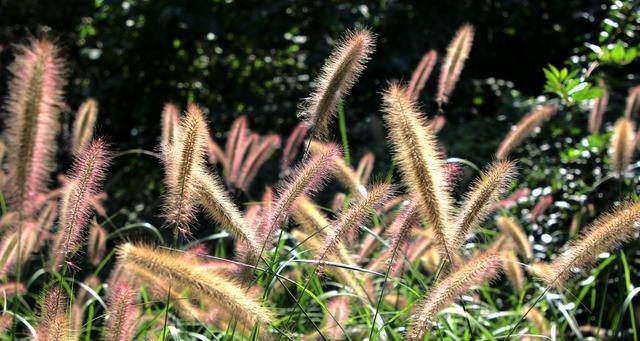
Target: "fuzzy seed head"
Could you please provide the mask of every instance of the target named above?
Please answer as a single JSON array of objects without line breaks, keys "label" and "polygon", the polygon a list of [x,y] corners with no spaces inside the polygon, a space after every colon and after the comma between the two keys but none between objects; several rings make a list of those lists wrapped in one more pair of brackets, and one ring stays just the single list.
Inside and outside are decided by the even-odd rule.
[{"label": "fuzzy seed head", "polygon": [[163,146],[163,154],[165,167],[167,191],[163,208],[163,214],[169,226],[173,227],[175,232],[182,234],[190,234],[189,226],[194,217],[196,200],[196,175],[204,168],[205,156],[207,149],[207,138],[208,134],[206,122],[200,109],[195,105],[190,105],[185,116],[180,123],[179,133],[175,137],[173,143]]},{"label": "fuzzy seed head", "polygon": [[607,107],[609,99],[609,94],[603,82],[599,85],[603,89],[603,93],[599,98],[594,99],[592,107],[589,118],[588,125],[590,133],[597,133],[602,125],[603,117]]},{"label": "fuzzy seed head", "polygon": [[514,218],[502,216],[497,218],[497,225],[501,231],[512,239],[515,244],[516,249],[521,256],[526,260],[530,260],[533,258],[533,254],[532,247],[529,241],[528,237],[523,229],[518,222]]},{"label": "fuzzy seed head", "polygon": [[548,119],[556,113],[557,109],[557,105],[553,104],[545,104],[530,113],[520,120],[515,127],[505,138],[501,143],[496,154],[496,158],[499,160],[503,160],[507,158],[511,152],[523,142],[536,128],[540,126]]},{"label": "fuzzy seed head", "polygon": [[388,127],[390,138],[394,151],[394,158],[401,172],[403,180],[409,190],[415,197],[419,212],[426,221],[431,225],[442,250],[447,255],[452,252],[447,232],[451,229],[452,201],[445,173],[446,169],[446,163],[437,146],[436,137],[430,130],[426,129],[423,114],[419,112],[416,103],[407,94],[405,89],[396,84],[392,84],[384,94],[383,103],[384,118]]},{"label": "fuzzy seed head", "polygon": [[374,35],[366,29],[357,29],[353,31],[348,31],[338,43],[334,50],[325,63],[318,78],[313,86],[313,90],[310,97],[306,99],[302,105],[298,116],[304,119],[308,127],[313,128],[313,137],[322,139],[326,138],[329,132],[329,124],[337,109],[338,104],[349,91],[363,70],[374,48]]},{"label": "fuzzy seed head", "polygon": [[635,149],[635,130],[634,125],[631,119],[624,117],[618,120],[615,124],[609,145],[608,151],[610,159],[609,164],[611,171],[612,171],[619,175],[623,174],[632,160]]},{"label": "fuzzy seed head", "polygon": [[281,167],[282,171],[288,169],[293,163],[300,150],[300,148],[309,130],[309,128],[305,122],[299,122],[296,126],[291,134],[287,139],[283,152]]},{"label": "fuzzy seed head", "polygon": [[90,98],[82,103],[79,108],[73,123],[71,141],[72,151],[74,155],[76,155],[89,145],[89,144],[93,138],[95,125],[96,123],[98,112],[98,107],[95,99]]},{"label": "fuzzy seed head", "polygon": [[416,68],[413,73],[407,90],[411,98],[417,100],[425,85],[436,63],[437,59],[437,52],[434,50],[430,50],[423,56],[419,64]]},{"label": "fuzzy seed head", "polygon": [[163,108],[162,113],[162,123],[161,142],[163,146],[170,146],[174,139],[178,134],[178,131],[180,127],[180,112],[178,108],[175,104],[170,103],[166,103]]},{"label": "fuzzy seed head", "polygon": [[627,96],[624,117],[630,119],[635,116],[640,112],[640,86],[636,86],[629,90],[628,98]]},{"label": "fuzzy seed head", "polygon": [[12,73],[5,109],[8,113],[6,135],[9,174],[7,182],[11,208],[22,216],[30,216],[35,210],[36,199],[44,193],[51,169],[56,144],[54,140],[59,130],[59,114],[62,106],[65,66],[59,55],[58,48],[50,41],[33,39],[28,45],[18,46],[15,60],[8,69]]},{"label": "fuzzy seed head", "polygon": [[411,318],[409,331],[406,336],[408,340],[421,341],[429,329],[437,314],[456,300],[461,295],[469,291],[472,286],[480,285],[484,281],[491,280],[496,276],[500,267],[500,258],[498,254],[491,252],[486,252],[483,254],[476,256],[461,267],[438,282],[428,294],[420,300],[415,315]]},{"label": "fuzzy seed head", "polygon": [[450,95],[454,89],[461,73],[472,46],[475,28],[469,24],[464,24],[457,32],[447,49],[447,54],[443,63],[439,80],[436,101],[441,105],[447,103]]}]

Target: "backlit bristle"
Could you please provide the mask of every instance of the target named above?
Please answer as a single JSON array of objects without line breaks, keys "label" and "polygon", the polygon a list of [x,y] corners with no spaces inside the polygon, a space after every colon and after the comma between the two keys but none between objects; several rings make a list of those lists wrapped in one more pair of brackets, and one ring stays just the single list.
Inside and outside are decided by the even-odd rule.
[{"label": "backlit bristle", "polygon": [[170,103],[166,103],[163,108],[162,113],[162,118],[161,125],[162,129],[161,136],[161,142],[163,146],[167,146],[171,144],[178,134],[179,127],[180,121],[180,112],[178,108],[175,104]]},{"label": "backlit bristle", "polygon": [[418,99],[436,63],[437,59],[437,52],[434,50],[430,50],[423,56],[419,64],[414,71],[412,75],[411,80],[408,86],[407,91],[413,99]]},{"label": "backlit bristle", "polygon": [[42,298],[41,313],[36,331],[38,341],[47,341],[70,340],[73,334],[71,330],[67,316],[66,308],[67,306],[67,298],[59,287],[54,287],[45,292]]},{"label": "backlit bristle", "polygon": [[136,291],[130,284],[123,280],[120,280],[111,284],[109,288],[110,292],[107,309],[107,323],[103,334],[106,340],[119,341],[125,341],[132,340],[135,335],[135,330],[138,318],[140,314],[139,308],[136,305]]}]

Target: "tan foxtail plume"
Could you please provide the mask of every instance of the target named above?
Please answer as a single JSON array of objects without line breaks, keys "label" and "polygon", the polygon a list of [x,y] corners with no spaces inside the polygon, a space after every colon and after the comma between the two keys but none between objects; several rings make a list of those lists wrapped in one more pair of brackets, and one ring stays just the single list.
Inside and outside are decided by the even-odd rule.
[{"label": "tan foxtail plume", "polygon": [[20,213],[21,218],[32,214],[38,202],[37,198],[45,191],[52,165],[53,158],[57,144],[54,140],[59,130],[59,115],[62,104],[65,66],[59,55],[58,48],[50,41],[33,39],[26,45],[18,46],[14,62],[9,67],[12,77],[9,86],[6,108],[8,115],[5,132],[7,145],[9,173],[7,183],[11,209]]},{"label": "tan foxtail plume", "polygon": [[339,149],[333,145],[327,145],[323,151],[304,160],[283,183],[278,191],[277,201],[276,201],[269,217],[263,221],[267,226],[259,228],[265,232],[262,250],[270,243],[275,231],[279,228],[281,223],[286,219],[293,210],[294,204],[298,198],[310,195],[320,190],[333,172],[335,165],[335,158],[341,154]]},{"label": "tan foxtail plume", "polygon": [[162,146],[165,169],[167,189],[163,207],[163,214],[169,225],[174,228],[175,233],[190,234],[190,229],[189,225],[193,219],[195,210],[197,189],[196,182],[196,176],[204,168],[208,132],[206,122],[200,109],[195,105],[190,105],[187,110],[186,116],[181,120],[178,134],[174,137],[174,141],[169,145]]},{"label": "tan foxtail plume", "polygon": [[446,163],[438,149],[435,135],[428,129],[426,129],[423,114],[419,112],[416,103],[408,95],[405,89],[396,84],[391,84],[384,94],[383,103],[384,118],[389,129],[389,138],[394,148],[394,159],[397,163],[404,182],[414,197],[418,206],[418,211],[427,222],[431,225],[442,250],[448,255],[456,250],[451,250],[447,232],[451,229],[452,201],[445,173]]},{"label": "tan foxtail plume", "polygon": [[474,27],[469,24],[465,24],[457,31],[455,36],[447,48],[447,54],[442,65],[441,70],[436,97],[436,100],[440,106],[447,103],[450,95],[454,89],[461,73],[472,46],[474,35]]},{"label": "tan foxtail plume", "polygon": [[148,271],[160,280],[170,279],[179,287],[187,288],[195,294],[210,300],[219,306],[229,308],[240,320],[249,324],[260,323],[268,325],[274,320],[273,313],[248,295],[243,288],[230,279],[216,274],[196,264],[186,262],[174,253],[145,246],[137,246],[127,243],[118,247],[118,255],[125,269],[129,266],[140,267]]},{"label": "tan foxtail plume", "polygon": [[557,104],[544,104],[527,115],[519,121],[515,127],[502,141],[496,153],[496,158],[500,160],[506,159],[512,150],[519,146],[536,128],[542,125],[545,121],[556,113],[557,109]]},{"label": "tan foxtail plume", "polygon": [[468,235],[483,221],[484,221],[507,188],[511,183],[516,173],[516,166],[514,162],[508,161],[498,161],[490,166],[487,172],[483,174],[482,178],[477,180],[468,194],[457,217],[456,223],[452,227],[453,229],[447,234],[451,237],[452,249],[458,249],[465,242]]},{"label": "tan foxtail plume", "polygon": [[520,225],[516,220],[510,217],[500,216],[497,220],[497,225],[501,231],[511,238],[515,243],[516,249],[521,256],[526,260],[530,260],[533,258],[533,254],[532,247],[529,241],[528,237]]},{"label": "tan foxtail plume", "polygon": [[337,246],[340,241],[345,239],[347,235],[357,235],[355,232],[359,231],[360,227],[365,221],[374,211],[382,206],[393,194],[393,189],[391,185],[387,183],[381,183],[372,186],[361,200],[355,202],[344,212],[340,216],[333,226],[331,230],[327,232],[323,248],[319,253],[321,261],[328,254],[335,254],[337,251]]},{"label": "tan foxtail plume", "polygon": [[608,151],[609,155],[609,165],[611,170],[620,176],[624,173],[626,169],[632,160],[633,154],[635,150],[635,130],[634,125],[631,119],[626,117],[622,117],[615,124],[609,145]]},{"label": "tan foxtail plume", "polygon": [[88,145],[76,159],[70,181],[66,184],[61,201],[59,224],[59,230],[54,237],[54,242],[52,246],[52,266],[56,267],[77,252],[84,237],[91,213],[90,198],[94,197],[98,192],[105,175],[108,162],[108,152],[105,142],[100,139],[96,139]]},{"label": "tan foxtail plume", "polygon": [[78,154],[90,143],[93,138],[94,130],[98,113],[98,108],[96,100],[92,98],[89,98],[82,103],[79,108],[73,123],[71,141],[71,145],[73,154]]},{"label": "tan foxtail plume", "polygon": [[580,272],[588,271],[595,263],[599,254],[607,251],[611,251],[621,244],[632,240],[637,232],[640,221],[640,203],[625,203],[621,207],[602,215],[587,228],[581,238],[571,243],[568,249],[548,265],[543,264],[532,272],[548,285],[555,287],[562,287],[566,281],[575,276]]},{"label": "tan foxtail plume", "polygon": [[626,100],[626,104],[624,113],[624,117],[630,119],[634,116],[637,115],[640,110],[640,85],[634,87],[629,90],[628,96]]},{"label": "tan foxtail plume", "polygon": [[589,118],[588,125],[590,133],[597,133],[602,125],[603,117],[607,107],[609,99],[609,93],[606,88],[604,82],[600,82],[600,86],[603,90],[603,94],[595,99],[594,99],[592,107]]},{"label": "tan foxtail plume", "polygon": [[436,284],[427,295],[418,301],[416,312],[411,318],[410,323],[410,327],[406,335],[407,339],[416,341],[422,340],[429,329],[437,314],[456,300],[461,295],[467,293],[472,286],[480,285],[485,281],[493,279],[497,274],[500,267],[500,258],[496,253],[490,252],[486,252],[483,254],[477,255],[452,273],[448,275]]},{"label": "tan foxtail plume", "polygon": [[412,75],[411,80],[408,86],[407,90],[409,94],[412,98],[417,100],[420,94],[424,88],[425,84],[429,77],[436,63],[437,59],[437,52],[434,50],[430,50],[423,56],[419,64],[414,71]]},{"label": "tan foxtail plume", "polygon": [[67,300],[60,287],[53,287],[44,293],[41,303],[41,313],[36,330],[38,341],[46,341],[69,340],[73,339],[73,333],[70,327],[66,312]]},{"label": "tan foxtail plume", "polygon": [[309,98],[305,100],[298,115],[304,119],[307,124],[313,131],[313,138],[325,138],[329,132],[329,123],[336,111],[339,102],[349,91],[357,79],[374,48],[374,38],[371,31],[360,28],[353,31],[348,31],[337,44],[332,53],[326,61],[313,87],[313,91]]},{"label": "tan foxtail plume", "polygon": [[346,326],[351,313],[351,308],[348,297],[344,296],[336,296],[338,297],[331,298],[327,304],[328,313],[325,319],[325,322],[322,329],[325,336],[332,340],[340,340],[344,338],[344,329]]},{"label": "tan foxtail plume", "polygon": [[109,289],[110,293],[108,302],[107,317],[107,322],[103,334],[105,340],[114,341],[126,341],[134,339],[136,326],[140,314],[140,310],[136,305],[136,291],[125,279],[119,279],[109,285]]},{"label": "tan foxtail plume", "polygon": [[261,249],[260,240],[256,234],[256,229],[252,228],[243,218],[242,214],[235,204],[231,201],[220,180],[216,174],[199,171],[195,175],[194,181],[198,199],[205,211],[210,217],[233,235],[237,239],[247,244],[250,252],[254,255],[258,255]]},{"label": "tan foxtail plume", "polygon": [[162,121],[161,142],[163,146],[167,146],[171,144],[178,134],[179,127],[180,121],[180,112],[178,108],[175,104],[170,103],[166,103],[163,108],[162,113]]}]

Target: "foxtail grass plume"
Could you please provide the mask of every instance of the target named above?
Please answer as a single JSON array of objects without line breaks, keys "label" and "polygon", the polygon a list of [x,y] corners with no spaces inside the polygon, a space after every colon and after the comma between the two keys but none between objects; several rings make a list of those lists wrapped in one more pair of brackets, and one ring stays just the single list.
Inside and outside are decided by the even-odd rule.
[{"label": "foxtail grass plume", "polygon": [[450,236],[453,250],[458,249],[465,242],[467,237],[481,222],[485,220],[495,205],[511,183],[516,173],[516,167],[514,162],[506,161],[498,161],[491,166],[481,179],[476,180],[472,188],[468,193],[451,231],[447,233]]},{"label": "foxtail grass plume", "polygon": [[634,125],[631,119],[626,117],[622,117],[615,124],[609,145],[608,151],[609,155],[609,168],[619,176],[623,174],[632,160],[633,154],[635,150],[635,130]]},{"label": "foxtail grass plume", "polygon": [[299,122],[296,126],[291,134],[287,139],[283,152],[281,164],[281,169],[284,170],[288,169],[293,163],[308,132],[309,128],[305,122]]},{"label": "foxtail grass plume", "polygon": [[497,253],[489,252],[474,257],[452,273],[448,275],[436,284],[427,295],[418,302],[416,311],[410,321],[410,327],[406,335],[407,339],[415,341],[422,340],[430,328],[430,324],[434,322],[437,314],[456,300],[461,295],[467,293],[471,287],[482,284],[484,281],[491,280],[496,276],[500,267],[500,258]]},{"label": "foxtail grass plume", "polygon": [[351,88],[364,68],[374,47],[374,38],[371,32],[366,29],[359,28],[353,31],[348,31],[337,44],[332,53],[326,61],[313,87],[313,91],[301,106],[298,116],[304,119],[308,127],[312,129],[313,133],[312,137],[321,139],[326,138],[329,132],[329,123],[336,112],[338,104]]},{"label": "foxtail grass plume", "polygon": [[66,312],[67,300],[60,287],[53,287],[43,294],[41,306],[41,313],[36,331],[38,341],[46,341],[69,340],[73,339],[73,333],[70,327]]},{"label": "foxtail grass plume", "polygon": [[447,48],[447,54],[442,65],[441,70],[436,97],[436,102],[440,105],[447,103],[450,95],[454,89],[464,66],[464,64],[469,55],[472,46],[474,35],[474,27],[469,24],[465,24],[457,31],[455,36]]},{"label": "foxtail grass plume", "polygon": [[122,279],[112,283],[109,288],[110,292],[107,310],[107,322],[104,331],[104,336],[105,340],[124,341],[133,340],[135,336],[135,330],[138,318],[140,313],[139,309],[136,305],[136,290],[126,281]]},{"label": "foxtail grass plume", "polygon": [[412,75],[411,80],[408,86],[407,90],[411,98],[417,100],[425,85],[436,63],[437,59],[437,52],[434,50],[430,50],[423,56],[419,64],[414,71]]},{"label": "foxtail grass plume", "polygon": [[59,130],[59,114],[62,106],[65,66],[59,55],[58,49],[51,41],[34,39],[28,45],[18,46],[15,60],[9,67],[12,77],[9,86],[6,108],[8,115],[5,134],[7,145],[9,174],[7,183],[11,209],[20,213],[20,217],[32,215],[39,197],[45,190],[52,166],[52,161],[57,143],[54,140]]},{"label": "foxtail grass plume", "polygon": [[61,202],[59,229],[54,238],[54,243],[52,247],[52,259],[54,268],[62,264],[64,260],[69,258],[78,251],[80,244],[86,233],[86,229],[91,213],[90,199],[97,194],[104,178],[108,161],[108,153],[105,142],[99,138],[90,143],[76,159],[69,182],[65,187]]},{"label": "foxtail grass plume", "polygon": [[186,116],[181,120],[178,134],[174,137],[174,141],[169,145],[163,145],[163,155],[165,168],[167,191],[164,199],[163,214],[169,226],[173,228],[175,233],[179,233],[185,235],[190,233],[190,224],[194,217],[197,190],[196,181],[196,175],[204,168],[205,156],[207,149],[207,140],[208,132],[206,122],[200,109],[195,105],[190,105],[187,110]]},{"label": "foxtail grass plume", "polygon": [[621,207],[601,216],[589,226],[578,240],[570,244],[569,248],[549,264],[541,264],[532,272],[547,285],[560,288],[570,279],[582,272],[590,270],[596,262],[598,255],[603,252],[612,251],[621,244],[632,240],[637,232],[640,221],[640,203],[625,203]]},{"label": "foxtail grass plume", "polygon": [[210,300],[220,307],[226,307],[242,321],[250,325],[257,323],[268,325],[274,320],[273,312],[246,294],[244,289],[230,279],[222,277],[203,268],[196,264],[184,262],[180,257],[173,253],[144,246],[137,246],[127,243],[118,247],[118,255],[126,270],[129,265],[140,267],[147,270],[159,280],[170,278],[175,285],[185,288],[202,297]]},{"label": "foxtail grass plume", "polygon": [[217,175],[201,171],[195,173],[194,184],[199,201],[202,206],[209,217],[220,224],[223,228],[230,232],[235,238],[247,244],[251,253],[257,255],[260,251],[260,240],[256,234],[254,229],[244,220],[242,214],[228,196],[220,180]]},{"label": "foxtail grass plume", "polygon": [[163,108],[162,113],[162,123],[161,142],[163,146],[167,146],[171,145],[171,144],[178,134],[179,127],[180,121],[180,112],[178,108],[175,104],[170,103],[166,103]]},{"label": "foxtail grass plume", "polygon": [[422,113],[418,111],[417,105],[408,95],[405,89],[396,84],[391,84],[384,94],[383,103],[384,118],[389,129],[390,138],[394,151],[394,159],[397,163],[402,175],[403,180],[414,197],[418,206],[418,211],[427,222],[431,225],[444,254],[450,256],[451,250],[447,233],[452,227],[452,201],[445,175],[446,163],[438,149],[435,135],[429,130],[425,128],[425,122]]},{"label": "foxtail grass plume", "polygon": [[557,109],[557,104],[544,104],[527,115],[518,122],[514,129],[510,131],[510,132],[501,143],[496,153],[496,159],[501,160],[506,159],[512,151],[522,143],[533,131],[544,123],[548,119],[556,113]]},{"label": "foxtail grass plume", "polygon": [[320,190],[333,172],[335,167],[335,159],[341,156],[341,152],[335,145],[326,145],[323,151],[303,161],[303,163],[295,169],[291,176],[286,179],[278,191],[278,198],[270,215],[265,221],[266,227],[260,229],[266,232],[261,253],[271,240],[274,233],[294,209],[294,204],[298,198],[308,196]]},{"label": "foxtail grass plume", "polygon": [[626,100],[626,104],[625,108],[624,117],[630,119],[634,116],[638,115],[640,111],[640,85],[636,86],[629,90],[629,93]]},{"label": "foxtail grass plume", "polygon": [[362,156],[359,162],[357,167],[356,172],[357,177],[360,184],[365,185],[368,183],[372,173],[375,160],[375,155],[369,152]]},{"label": "foxtail grass plume", "polygon": [[600,87],[604,90],[601,96],[594,99],[592,107],[589,118],[588,125],[590,133],[596,133],[600,130],[602,123],[604,114],[606,110],[608,104],[609,98],[609,93],[606,88],[603,82],[601,82]]},{"label": "foxtail grass plume", "polygon": [[82,103],[79,108],[73,123],[71,141],[72,152],[75,155],[81,152],[91,141],[93,139],[94,131],[98,113],[98,108],[96,100],[91,97]]},{"label": "foxtail grass plume", "polygon": [[359,231],[360,227],[365,221],[374,211],[382,206],[393,194],[393,189],[391,185],[387,183],[381,183],[372,186],[367,192],[367,195],[360,200],[354,203],[344,212],[340,216],[326,236],[323,248],[319,253],[322,261],[327,254],[335,254],[337,250],[337,246],[338,242],[345,239],[349,235],[357,235],[355,232]]},{"label": "foxtail grass plume", "polygon": [[533,250],[528,238],[528,237],[518,222],[514,219],[510,217],[502,216],[497,218],[497,225],[501,231],[512,239],[515,244],[516,249],[519,254],[526,260],[531,260],[533,257]]},{"label": "foxtail grass plume", "polygon": [[253,144],[243,164],[237,179],[237,187],[247,192],[252,181],[260,168],[268,159],[280,145],[280,137],[277,135],[270,135],[265,137],[257,144]]}]

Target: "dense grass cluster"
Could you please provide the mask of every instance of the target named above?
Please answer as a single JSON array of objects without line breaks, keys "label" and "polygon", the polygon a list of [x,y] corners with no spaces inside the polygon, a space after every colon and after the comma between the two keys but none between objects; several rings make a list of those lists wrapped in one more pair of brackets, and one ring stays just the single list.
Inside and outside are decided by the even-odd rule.
[{"label": "dense grass cluster", "polygon": [[[375,176],[374,155],[367,153],[352,167],[344,125],[338,141],[333,117],[344,114],[341,104],[373,55],[376,36],[362,27],[346,33],[326,62],[311,94],[300,106],[300,122],[283,144],[278,184],[265,186],[260,200],[241,201],[239,193],[249,193],[257,174],[281,146],[279,134],[262,136],[250,130],[247,116],[236,119],[223,147],[211,136],[209,121],[200,105],[191,102],[183,114],[175,104],[166,104],[161,116],[162,134],[157,152],[146,151],[165,171],[163,206],[158,214],[165,221],[164,230],[140,223],[141,233],[125,236],[126,228],[113,226],[103,204],[109,195],[101,190],[111,160],[128,153],[114,153],[106,138],[93,137],[99,104],[90,98],[80,106],[68,133],[71,142],[61,150],[70,152],[75,160],[67,174],[58,176],[59,187],[51,186],[62,108],[65,67],[53,42],[35,39],[17,49],[5,110],[3,155],[0,273],[3,308],[0,318],[0,332],[8,338],[35,338],[39,340],[226,339],[439,339],[582,338],[585,334],[627,338],[636,335],[632,282],[626,274],[628,296],[611,325],[585,317],[587,292],[576,292],[574,282],[588,277],[599,281],[599,258],[636,239],[640,222],[640,204],[633,198],[619,197],[577,237],[558,250],[534,244],[524,221],[533,221],[553,203],[551,196],[543,197],[526,218],[513,211],[528,190],[518,185],[518,161],[511,155],[551,117],[561,113],[562,107],[555,99],[541,103],[508,132],[488,166],[460,187],[465,165],[448,158],[437,134],[445,123],[444,111],[472,48],[474,28],[466,24],[457,32],[443,58],[435,100],[440,112],[430,117],[421,111],[418,99],[437,63],[438,53],[427,51],[407,85],[392,81],[382,90],[382,113],[394,168],[385,178]],[[640,109],[640,90],[630,91],[626,111],[612,128],[607,159],[611,180],[625,183],[637,143],[634,121]],[[593,103],[588,131],[600,131],[609,95],[605,93]],[[557,296],[575,303],[556,305]],[[319,198],[334,198],[322,205]]]}]

